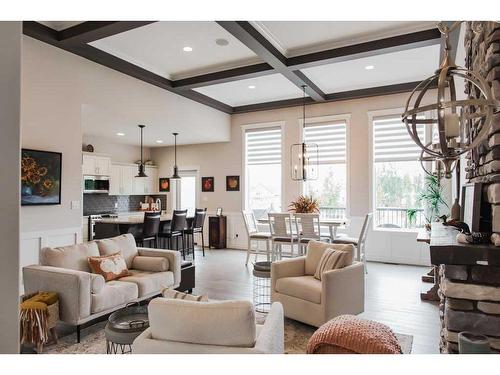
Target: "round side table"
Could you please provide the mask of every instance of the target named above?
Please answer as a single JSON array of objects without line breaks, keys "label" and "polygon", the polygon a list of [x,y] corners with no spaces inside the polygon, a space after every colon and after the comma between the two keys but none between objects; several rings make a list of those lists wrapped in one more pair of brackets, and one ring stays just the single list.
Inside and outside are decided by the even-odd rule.
[{"label": "round side table", "polygon": [[105,327],[106,347],[107,354],[126,354],[132,352],[132,344],[136,337],[149,327],[149,321],[147,311],[147,306],[128,306],[111,314]]},{"label": "round side table", "polygon": [[271,303],[271,262],[254,262],[253,277],[253,301],[256,312],[268,313],[270,309]]}]

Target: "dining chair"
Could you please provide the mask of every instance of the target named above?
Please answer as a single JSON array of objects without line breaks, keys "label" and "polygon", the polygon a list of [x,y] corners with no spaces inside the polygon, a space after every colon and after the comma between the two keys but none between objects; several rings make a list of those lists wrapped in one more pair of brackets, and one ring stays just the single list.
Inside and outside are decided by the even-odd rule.
[{"label": "dining chair", "polygon": [[298,249],[300,254],[305,254],[305,250],[310,240],[314,240],[330,242],[330,236],[321,236],[320,221],[320,213],[294,213],[293,216],[295,224],[296,232],[298,236]]},{"label": "dining chair", "polygon": [[[158,234],[159,238],[163,239],[168,242],[166,245],[168,249],[172,249],[172,239],[175,238],[176,240],[176,249],[182,252],[183,259],[185,259],[184,233],[187,227],[187,210],[174,210],[173,212],[172,219],[170,223],[170,227],[165,224],[163,230]],[[179,242],[179,238],[181,241],[181,249],[178,248]]]},{"label": "dining chair", "polygon": [[201,241],[202,253],[205,257],[204,240],[204,231],[203,231],[207,208],[201,209],[196,208],[195,211],[195,215],[190,226],[184,232],[186,239],[188,250],[192,250],[193,260],[195,256],[194,241],[194,234],[201,234]]},{"label": "dining chair", "polygon": [[360,233],[358,238],[348,237],[341,237],[336,239],[332,241],[332,243],[341,244],[351,244],[355,246],[356,250],[356,260],[363,262],[366,274],[367,273],[366,262],[366,242],[368,231],[372,221],[373,215],[372,213],[368,213],[365,217],[363,225]]},{"label": "dining chair", "polygon": [[[271,254],[270,247],[271,234],[268,232],[260,232],[258,228],[258,224],[253,211],[249,210],[243,210],[242,213],[245,226],[247,234],[248,241],[247,250],[247,255],[245,263],[247,265],[251,254],[255,254],[255,262],[259,254],[266,255],[268,262],[270,259]],[[265,242],[266,248],[265,253],[259,250],[259,243]],[[252,242],[256,242],[256,249],[252,249]]]},{"label": "dining chair", "polygon": [[[292,232],[292,217],[290,213],[268,213],[269,223],[271,238],[273,259],[281,259],[285,255],[293,258],[295,245],[298,245],[298,236]],[[290,246],[290,253],[283,253],[283,245],[287,245]]]},{"label": "dining chair", "polygon": [[147,241],[154,247],[158,248],[158,238],[160,223],[160,213],[156,212],[144,212],[144,218],[142,227],[142,231],[137,234],[135,238],[137,245],[143,247]]}]

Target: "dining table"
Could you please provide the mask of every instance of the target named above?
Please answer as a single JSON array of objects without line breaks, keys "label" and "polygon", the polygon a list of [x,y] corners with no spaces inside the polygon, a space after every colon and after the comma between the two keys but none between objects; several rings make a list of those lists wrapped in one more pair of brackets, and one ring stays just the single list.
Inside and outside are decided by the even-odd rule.
[{"label": "dining table", "polygon": [[[336,239],[337,233],[337,229],[342,226],[346,226],[349,222],[350,221],[346,218],[321,218],[320,216],[319,222],[320,226],[327,227],[328,227],[330,238],[332,241]],[[257,220],[259,224],[269,224],[269,219],[266,217]],[[293,213],[292,216],[293,218]]]}]

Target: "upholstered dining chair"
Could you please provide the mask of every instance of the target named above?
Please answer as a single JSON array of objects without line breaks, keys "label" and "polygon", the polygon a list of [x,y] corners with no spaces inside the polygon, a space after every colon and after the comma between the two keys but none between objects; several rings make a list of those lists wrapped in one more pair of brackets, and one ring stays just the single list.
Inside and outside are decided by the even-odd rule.
[{"label": "upholstered dining chair", "polygon": [[329,242],[331,238],[326,236],[321,236],[320,227],[320,217],[319,213],[294,213],[293,217],[294,219],[296,231],[298,238],[299,253],[302,255],[305,254],[305,250],[310,240],[321,240]]},{"label": "upholstered dining chair", "polygon": [[362,262],[364,265],[365,271],[367,274],[366,261],[366,241],[369,228],[371,224],[373,215],[372,213],[368,213],[365,217],[364,221],[359,237],[357,238],[343,236],[333,240],[332,243],[339,244],[352,244],[356,249],[356,260]]},{"label": "upholstered dining chair", "polygon": [[[270,247],[271,234],[268,232],[263,232],[258,230],[258,224],[253,211],[249,210],[242,211],[243,218],[245,225],[248,240],[247,251],[247,255],[245,265],[247,265],[251,254],[255,254],[255,261],[257,261],[257,257],[261,254],[265,254],[268,262],[270,259],[271,252]],[[266,251],[262,252],[259,248],[259,243],[261,243],[264,242],[266,247]],[[256,248],[253,248],[252,245],[256,241]]]},{"label": "upholstered dining chair", "polygon": [[[290,213],[268,213],[272,247],[273,259],[280,259],[284,256],[294,257],[294,249],[298,243],[298,236],[292,232],[292,217]],[[290,246],[290,253],[283,253],[283,248],[284,244]]]}]

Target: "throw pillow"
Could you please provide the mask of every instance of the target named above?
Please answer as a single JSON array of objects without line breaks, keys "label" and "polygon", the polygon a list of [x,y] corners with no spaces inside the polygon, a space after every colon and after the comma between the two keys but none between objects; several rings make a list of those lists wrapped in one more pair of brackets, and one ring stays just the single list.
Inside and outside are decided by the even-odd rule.
[{"label": "throw pillow", "polygon": [[164,298],[173,299],[181,299],[189,301],[204,302],[208,302],[208,300],[207,296],[198,296],[177,291],[169,288],[163,290],[162,294]]},{"label": "throw pillow", "polygon": [[347,265],[348,259],[348,253],[344,251],[327,248],[323,253],[321,257],[313,277],[321,281],[323,273],[330,270],[343,268]]},{"label": "throw pillow", "polygon": [[99,274],[103,276],[106,282],[130,275],[125,260],[122,255],[120,251],[116,253],[111,255],[90,257],[88,259],[89,265],[91,269],[92,273]]}]

